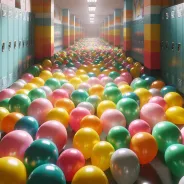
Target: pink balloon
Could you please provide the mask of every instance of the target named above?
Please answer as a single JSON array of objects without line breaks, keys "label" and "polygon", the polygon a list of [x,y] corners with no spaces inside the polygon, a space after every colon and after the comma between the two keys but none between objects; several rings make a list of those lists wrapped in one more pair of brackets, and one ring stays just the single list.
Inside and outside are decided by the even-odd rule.
[{"label": "pink balloon", "polygon": [[44,67],[44,70],[47,70],[51,72],[52,71],[50,67]]},{"label": "pink balloon", "polygon": [[153,97],[149,100],[149,103],[155,103],[159,105],[166,111],[167,109],[167,104],[163,97],[157,96]]},{"label": "pink balloon", "polygon": [[114,127],[117,126],[121,126],[125,127],[126,125],[126,120],[124,116],[119,110],[115,109],[109,109],[105,111],[102,115],[100,119],[102,123],[103,130],[107,135],[109,131],[109,130]]},{"label": "pink balloon", "polygon": [[106,77],[106,75],[105,74],[101,74],[98,76],[98,80],[99,78],[100,80],[104,77]]},{"label": "pink balloon", "polygon": [[15,90],[11,89],[5,89],[1,91],[0,94],[0,101],[4,100],[4,99],[13,97],[15,94]]},{"label": "pink balloon", "polygon": [[31,104],[28,109],[28,116],[31,116],[35,118],[39,123],[39,124],[43,124],[46,120],[47,115],[50,111],[51,109],[52,111],[53,107],[52,103],[48,100],[43,98],[39,98],[39,99],[34,100]]},{"label": "pink balloon", "polygon": [[46,86],[42,86],[39,88],[45,91],[47,97],[51,95],[52,93],[52,91],[50,87]]},{"label": "pink balloon", "polygon": [[67,91],[63,89],[57,89],[53,91],[53,92],[48,98],[53,105],[59,100],[63,98],[69,98],[69,95]]},{"label": "pink balloon", "polygon": [[17,82],[13,83],[10,87],[10,89],[14,89],[12,90],[17,91],[24,87],[25,84],[21,82]]},{"label": "pink balloon", "polygon": [[126,80],[126,78],[122,76],[117,77],[114,81],[114,83],[118,85],[119,83],[124,82],[128,83]]},{"label": "pink balloon", "polygon": [[92,104],[88,102],[82,102],[78,104],[77,107],[82,107],[90,111],[90,112],[93,116],[95,112],[95,110]]},{"label": "pink balloon", "polygon": [[21,130],[15,130],[9,133],[4,136],[0,143],[0,157],[5,157],[10,156],[15,157],[22,161],[23,161],[24,157],[24,154],[27,149],[31,144],[33,141],[33,140],[30,134],[25,131]]},{"label": "pink balloon", "polygon": [[101,81],[96,77],[90,77],[92,78],[88,79],[87,83],[91,86],[93,86],[97,84],[102,85]]},{"label": "pink balloon", "polygon": [[55,73],[62,73],[62,70],[60,69],[53,69],[52,71],[53,75]]},{"label": "pink balloon", "polygon": [[104,87],[107,83],[113,82],[113,79],[110,77],[106,76],[102,78],[101,77],[101,82]]},{"label": "pink balloon", "polygon": [[69,83],[66,83],[62,85],[61,88],[61,89],[65,90],[68,94],[70,96],[75,89],[73,85]]},{"label": "pink balloon", "polygon": [[148,123],[152,129],[157,123],[158,123],[162,121],[165,121],[166,117],[165,116],[165,112],[163,108],[159,105],[155,103],[148,103],[146,104],[142,107],[142,108],[140,112],[140,118]]},{"label": "pink balloon", "polygon": [[35,77],[33,75],[29,73],[26,73],[22,75],[21,79],[22,79],[28,83]]},{"label": "pink balloon", "polygon": [[15,82],[20,82],[24,84],[24,86],[27,82],[25,80],[21,79],[20,79]]},{"label": "pink balloon", "polygon": [[41,125],[36,135],[36,139],[39,139],[44,138],[49,139],[55,143],[57,147],[59,152],[61,152],[65,145],[66,145],[67,141],[67,132],[65,127],[64,126],[64,125],[57,121],[51,120],[53,121],[48,121]]},{"label": "pink balloon", "polygon": [[184,144],[184,126],[181,130],[182,140],[182,144]]},{"label": "pink balloon", "polygon": [[75,72],[73,70],[69,69],[65,69],[63,72],[65,76],[66,75],[67,76],[71,74],[75,76]]},{"label": "pink balloon", "polygon": [[132,81],[132,77],[130,73],[128,72],[124,72],[120,74],[122,75],[120,76],[124,77],[125,81],[129,83],[130,85]]},{"label": "pink balloon", "polygon": [[71,113],[70,114],[70,118],[69,122],[70,126],[72,129],[73,130],[76,132],[80,129],[80,122],[85,116],[90,115],[90,111],[82,107],[78,107],[74,109],[73,109]]},{"label": "pink balloon", "polygon": [[81,64],[80,62],[76,62],[75,65],[76,68],[78,68],[82,65]]},{"label": "pink balloon", "polygon": [[131,136],[133,137],[136,133],[143,132],[151,133],[151,128],[149,124],[145,121],[140,119],[139,119],[132,121],[129,126],[128,129],[130,133]]},{"label": "pink balloon", "polygon": [[79,89],[80,89],[84,90],[88,92],[91,86],[87,83],[83,82],[85,83],[81,83],[78,88]]},{"label": "pink balloon", "polygon": [[70,148],[61,153],[61,154],[58,159],[57,164],[57,165],[63,172],[67,181],[71,182],[75,174],[80,168],[84,167],[85,163],[85,159],[83,155],[79,150],[72,148]]}]

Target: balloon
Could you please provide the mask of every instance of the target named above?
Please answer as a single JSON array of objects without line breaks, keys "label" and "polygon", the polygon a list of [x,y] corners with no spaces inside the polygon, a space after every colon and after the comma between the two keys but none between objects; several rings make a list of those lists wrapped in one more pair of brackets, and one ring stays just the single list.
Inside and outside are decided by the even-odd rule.
[{"label": "balloon", "polygon": [[96,84],[97,85],[93,85],[93,86],[89,88],[89,95],[96,95],[100,97],[101,98],[102,98],[104,90],[104,87],[102,85]]},{"label": "balloon", "polygon": [[2,107],[0,107],[0,124],[4,117],[6,117],[9,113],[9,112],[6,108]]},{"label": "balloon", "polygon": [[35,184],[40,183],[49,184],[53,183],[54,184],[66,184],[65,176],[64,175],[62,171],[56,165],[52,164],[45,164],[38,167],[34,170],[33,171],[29,177],[27,181],[27,184]]},{"label": "balloon", "polygon": [[182,144],[184,144],[184,126],[181,130],[182,140]]},{"label": "balloon", "polygon": [[61,108],[65,109],[68,113],[69,115],[71,112],[75,107],[74,103],[69,99],[67,98],[63,98],[61,99],[56,101],[55,106],[57,108]]},{"label": "balloon", "polygon": [[80,90],[75,90],[71,95],[71,99],[74,103],[76,106],[80,103],[83,102],[87,101],[86,100],[89,96],[87,92],[83,90],[79,89]]},{"label": "balloon", "polygon": [[65,90],[68,94],[70,96],[75,89],[73,85],[69,83],[66,83],[62,85],[60,89],[61,89]]},{"label": "balloon", "polygon": [[16,158],[22,161],[23,161],[24,157],[24,154],[27,149],[31,144],[33,141],[32,137],[27,132],[20,130],[15,130],[5,135],[2,139],[0,143],[0,157],[2,157],[11,156]]},{"label": "balloon", "polygon": [[120,76],[124,77],[125,81],[128,82],[129,85],[132,81],[132,77],[130,73],[128,72],[124,72],[120,74],[122,75]]},{"label": "balloon", "polygon": [[64,74],[60,72],[56,72],[53,74],[53,78],[56,78],[58,80],[62,80],[66,78]]},{"label": "balloon", "polygon": [[174,144],[181,143],[182,143],[182,136],[180,131],[178,127],[172,123],[167,121],[165,121],[158,123],[153,129],[152,134],[156,140],[157,141],[159,152],[160,150],[163,154],[169,146]]},{"label": "balloon", "polygon": [[40,77],[36,77],[34,78],[33,78],[30,82],[37,85],[39,87],[44,86],[45,81],[41,78]]},{"label": "balloon", "polygon": [[84,90],[84,91],[88,92],[91,86],[87,83],[84,82],[82,83],[78,86],[78,89]]},{"label": "balloon", "polygon": [[121,92],[123,95],[129,92],[132,92],[133,91],[132,87],[131,87],[128,85],[124,84],[118,87]]},{"label": "balloon", "polygon": [[172,86],[166,86],[161,89],[161,93],[163,97],[168,93],[172,92],[176,92],[176,88]]},{"label": "balloon", "polygon": [[164,101],[165,100],[168,106],[169,107],[178,106],[182,107],[183,103],[183,99],[182,96],[175,92],[171,92],[167,93],[164,97]]},{"label": "balloon", "polygon": [[31,66],[31,67],[27,69],[26,73],[30,73],[31,74],[35,77],[39,76],[40,72],[40,71],[39,67],[34,65],[35,66]]},{"label": "balloon", "polygon": [[7,98],[1,101],[0,102],[0,107],[3,107],[9,111],[9,100],[11,99]]},{"label": "balloon", "polygon": [[150,88],[154,88],[160,90],[165,86],[165,83],[163,81],[157,80],[155,81],[151,84]]},{"label": "balloon", "polygon": [[101,120],[97,117],[93,115],[88,115],[84,117],[80,122],[80,128],[84,128],[86,127],[91,128],[96,131],[99,135],[102,133],[102,125]]},{"label": "balloon", "polygon": [[178,144],[174,144],[170,146],[169,146],[165,152],[165,155],[164,156],[166,164],[171,171],[173,175],[174,175],[180,178],[184,175],[184,157],[183,159],[184,151],[184,145]]},{"label": "balloon", "polygon": [[28,83],[35,77],[33,75],[29,73],[26,73],[22,75],[21,79],[22,79]]},{"label": "balloon", "polygon": [[46,79],[45,86],[47,86],[53,91],[60,88],[61,86],[59,80],[58,80],[54,78],[49,78],[47,81]]},{"label": "balloon", "polygon": [[72,85],[73,85],[75,89],[77,89],[79,85],[83,82],[79,77],[75,77],[73,78],[69,81]]},{"label": "balloon", "polygon": [[116,109],[116,106],[114,102],[113,104],[113,102],[109,100],[105,100],[105,101],[100,102],[97,108],[97,116],[100,118],[103,113],[104,112],[109,109]]},{"label": "balloon", "polygon": [[81,74],[83,75],[79,75],[80,78],[83,82],[87,82],[89,80],[89,76],[86,74]]},{"label": "balloon", "polygon": [[147,83],[149,84],[149,88],[153,82],[156,81],[156,78],[152,77],[153,76],[149,76],[147,77],[143,80],[147,81]]},{"label": "balloon", "polygon": [[132,121],[129,126],[128,129],[130,133],[130,134],[132,137],[136,134],[140,132],[144,132],[151,133],[151,128],[149,124],[145,121],[141,119],[137,119],[137,120]]},{"label": "balloon", "polygon": [[101,101],[101,98],[99,96],[95,95],[93,95],[89,96],[86,100],[88,102],[92,104],[95,109],[96,112],[97,107]]},{"label": "balloon", "polygon": [[152,95],[152,97],[159,96],[161,97],[162,96],[160,90],[154,88],[150,88],[152,89],[149,89],[149,91]]},{"label": "balloon", "polygon": [[19,184],[26,184],[27,176],[25,167],[23,163],[19,160],[15,158],[11,157],[2,157],[4,158],[0,158],[0,173],[1,183],[4,184],[12,184],[10,183]]},{"label": "balloon", "polygon": [[[51,163],[56,164],[56,162],[58,158],[58,151],[56,145],[51,141],[47,139],[37,139],[39,140],[35,140],[26,151],[24,155],[24,164],[26,167],[28,175],[29,174],[36,168],[41,165]],[[35,164],[32,164],[33,163]]]},{"label": "balloon", "polygon": [[47,86],[43,86],[39,88],[42,89],[45,93],[47,97],[51,95],[52,94],[52,90]]},{"label": "balloon", "polygon": [[14,130],[15,125],[18,121],[19,120],[23,117],[23,115],[19,113],[13,112],[14,113],[10,113],[2,119],[0,127],[3,132],[8,133]]},{"label": "balloon", "polygon": [[38,86],[35,84],[31,83],[27,83],[27,84],[23,86],[23,89],[26,89],[30,91],[33,89],[36,89]]},{"label": "balloon", "polygon": [[117,150],[121,148],[129,148],[130,141],[131,139],[130,134],[127,129],[121,126],[116,126],[114,127],[108,132],[107,141],[113,146],[115,150]]},{"label": "balloon", "polygon": [[114,150],[113,146],[109,143],[105,141],[101,141],[94,145],[92,152],[91,160],[92,164],[92,165],[96,166],[102,170],[103,171],[107,170],[110,166],[110,161],[111,157],[115,150]]},{"label": "balloon", "polygon": [[139,104],[140,104],[140,100],[138,96],[133,92],[129,92],[124,94],[123,93],[122,98],[130,98],[134,100]]},{"label": "balloon", "polygon": [[43,79],[45,81],[46,81],[51,78],[53,77],[51,72],[47,70],[43,70],[40,74],[39,77]]},{"label": "balloon", "polygon": [[28,95],[28,96],[32,102],[33,101],[36,99],[41,98],[46,98],[47,97],[45,91],[39,88],[37,88],[32,90],[31,90]]},{"label": "balloon", "polygon": [[130,184],[134,183],[137,179],[139,175],[140,169],[139,161],[135,153],[132,151],[126,148],[121,148],[114,152],[114,153],[111,158],[111,161],[110,166],[111,172],[114,178],[118,184]]},{"label": "balloon", "polygon": [[131,122],[136,119],[139,118],[139,113],[140,111],[139,106],[136,101],[130,98],[123,98],[125,99],[121,99],[117,104],[117,109],[125,116],[126,120],[126,121],[129,125],[130,123]]},{"label": "balloon", "polygon": [[79,150],[72,148],[71,148],[62,152],[58,159],[57,164],[58,167],[63,171],[67,181],[71,182],[74,176],[78,170],[85,166],[85,159],[83,155]]},{"label": "balloon", "polygon": [[60,123],[60,122],[53,120],[49,121],[48,121],[41,125],[38,131],[37,130],[36,139],[40,139],[43,138],[48,139],[54,142],[57,147],[59,152],[61,152],[65,145],[66,145],[67,139],[67,133],[66,129],[63,124]]},{"label": "balloon", "polygon": [[120,76],[120,74],[118,72],[114,71],[113,71],[109,73],[109,78],[110,76],[113,80]]},{"label": "balloon", "polygon": [[149,85],[150,86],[148,82],[145,80],[141,79],[137,81],[136,81],[133,86],[134,91],[135,90],[140,88],[149,89]]},{"label": "balloon", "polygon": [[144,79],[148,77],[148,75],[146,74],[142,74],[141,78]]},{"label": "balloon", "polygon": [[157,143],[154,137],[150,134],[146,132],[142,132],[135,134],[132,138],[130,144],[130,149],[135,152],[139,160],[140,164],[147,164],[151,162],[156,156],[158,151],[158,148]]},{"label": "balloon", "polygon": [[105,88],[112,87],[117,87],[118,89],[118,86],[113,82],[109,82],[111,83],[107,83],[105,86]]},{"label": "balloon", "polygon": [[85,159],[86,159],[90,158],[92,154],[92,150],[95,144],[99,142],[100,140],[100,138],[96,131],[90,128],[80,128],[82,129],[78,130],[73,139],[73,147],[79,150],[84,155]]},{"label": "balloon", "polygon": [[15,91],[15,92],[19,90],[25,86],[26,86],[24,83],[20,82],[14,82],[10,87],[11,90]]},{"label": "balloon", "polygon": [[159,105],[166,111],[168,107],[166,101],[164,100],[165,99],[159,96],[154,96],[156,97],[152,97],[149,101],[149,103],[155,103]]},{"label": "balloon", "polygon": [[18,82],[23,83],[25,85],[27,82],[22,79],[20,79],[15,82]]},{"label": "balloon", "polygon": [[0,92],[0,101],[2,101],[8,98],[12,98],[15,94],[15,91],[12,89],[5,89],[1,91]]},{"label": "balloon", "polygon": [[42,63],[42,66],[45,67],[52,67],[52,63],[49,59],[45,59]]},{"label": "balloon", "polygon": [[95,112],[95,110],[92,104],[88,102],[81,102],[81,103],[76,106],[78,107],[82,107],[88,109],[86,110],[90,110],[88,111],[93,115]]},{"label": "balloon", "polygon": [[26,89],[21,89],[17,91],[16,90],[16,94],[24,95],[28,96],[28,95],[30,91]]},{"label": "balloon", "polygon": [[132,67],[130,70],[130,72],[133,78],[136,78],[140,76],[141,71],[140,67]]},{"label": "balloon", "polygon": [[100,79],[102,80],[100,80],[103,86],[104,86],[109,83],[114,81],[113,80],[113,79],[107,76],[104,77]]},{"label": "balloon", "polygon": [[46,99],[42,98],[41,98],[34,100],[31,104],[28,109],[28,115],[34,117],[39,123],[40,124],[44,123],[46,121],[46,117],[47,115],[53,107],[50,101]]}]

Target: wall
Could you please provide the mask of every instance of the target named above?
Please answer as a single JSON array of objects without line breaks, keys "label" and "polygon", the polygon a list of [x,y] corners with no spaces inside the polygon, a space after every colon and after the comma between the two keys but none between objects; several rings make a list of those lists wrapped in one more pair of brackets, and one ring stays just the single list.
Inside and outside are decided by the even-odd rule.
[{"label": "wall", "polygon": [[100,27],[99,29],[100,25],[96,24],[86,24],[84,25],[85,33],[85,37],[92,37],[90,38],[95,37],[99,37],[100,33]]}]

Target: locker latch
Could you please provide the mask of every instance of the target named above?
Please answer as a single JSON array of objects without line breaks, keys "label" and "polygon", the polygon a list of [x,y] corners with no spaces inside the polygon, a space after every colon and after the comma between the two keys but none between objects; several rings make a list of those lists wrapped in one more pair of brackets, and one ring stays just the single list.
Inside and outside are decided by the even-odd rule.
[{"label": "locker latch", "polygon": [[9,42],[8,47],[9,52],[11,49],[11,42]]},{"label": "locker latch", "polygon": [[180,42],[179,44],[178,42],[178,52],[180,52],[181,46]]},{"label": "locker latch", "polygon": [[168,49],[168,45],[169,45],[168,41],[166,41],[166,46],[165,44],[166,49]]},{"label": "locker latch", "polygon": [[173,43],[175,42],[172,42],[172,46],[170,47],[172,47],[172,51],[174,51],[175,44]]},{"label": "locker latch", "polygon": [[21,48],[21,39],[19,42],[19,48]]},{"label": "locker latch", "polygon": [[14,49],[16,49],[17,45],[17,41],[14,41]]},{"label": "locker latch", "polygon": [[29,41],[27,40],[26,45],[28,48],[29,45]]},{"label": "locker latch", "polygon": [[23,40],[22,42],[22,48],[23,46],[23,49],[25,44]]},{"label": "locker latch", "polygon": [[3,42],[2,45],[2,52],[6,51],[5,50],[5,42]]},{"label": "locker latch", "polygon": [[164,46],[164,41],[162,41],[161,43],[161,47],[163,50]]}]

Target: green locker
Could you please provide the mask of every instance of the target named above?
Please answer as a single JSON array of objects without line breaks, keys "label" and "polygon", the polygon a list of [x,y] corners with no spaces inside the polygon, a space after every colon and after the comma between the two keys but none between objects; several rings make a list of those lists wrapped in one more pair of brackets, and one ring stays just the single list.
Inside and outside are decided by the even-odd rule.
[{"label": "green locker", "polygon": [[29,30],[28,37],[28,50],[29,62],[29,66],[27,67],[30,67],[32,62],[31,53],[31,26],[32,20],[31,13],[28,14],[29,18],[29,22],[28,29]]},{"label": "green locker", "polygon": [[182,4],[176,6],[177,12],[177,20],[176,25],[177,23],[176,29],[177,35],[176,33],[177,37],[177,44],[176,61],[176,73],[175,73],[177,77],[177,87],[179,91],[182,91],[182,69],[183,71],[182,66],[182,55],[183,47],[182,43],[183,37],[183,15],[182,8],[183,8]]},{"label": "green locker", "polygon": [[22,44],[22,52],[23,66],[23,72],[26,70],[27,66],[27,59],[26,61],[27,57],[26,59],[27,52],[27,48],[26,44],[27,40],[27,32],[26,34],[27,30],[27,16],[26,12],[22,12],[23,16],[22,31],[22,38],[23,36],[22,41],[23,39]]},{"label": "green locker", "polygon": [[29,20],[30,22],[29,18],[29,14],[30,13],[26,12],[26,55],[25,53],[26,57],[26,69],[25,69],[26,71],[29,66],[30,61],[29,56]]},{"label": "green locker", "polygon": [[8,86],[12,85],[13,81],[13,74],[14,58],[14,51],[13,47],[14,37],[13,31],[14,33],[14,20],[13,15],[14,17],[14,12],[12,7],[8,7]]},{"label": "green locker", "polygon": [[13,79],[14,81],[18,79],[18,71],[19,51],[18,46],[19,36],[19,32],[18,34],[19,29],[18,24],[19,26],[19,9],[15,8],[14,11],[14,33],[13,31],[14,37],[14,41],[13,45],[14,51],[14,63],[13,67],[14,65],[13,72],[14,70],[13,75]]},{"label": "green locker", "polygon": [[1,17],[0,21],[1,37],[1,53],[0,58],[1,66],[2,88],[3,89],[7,87],[8,87],[8,33],[8,6],[3,4],[1,4],[1,13],[0,17]]}]

